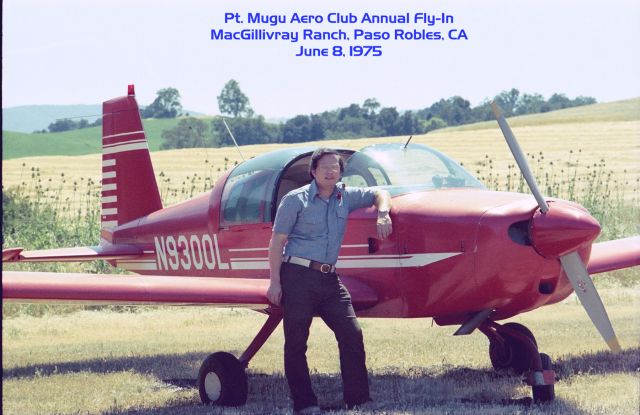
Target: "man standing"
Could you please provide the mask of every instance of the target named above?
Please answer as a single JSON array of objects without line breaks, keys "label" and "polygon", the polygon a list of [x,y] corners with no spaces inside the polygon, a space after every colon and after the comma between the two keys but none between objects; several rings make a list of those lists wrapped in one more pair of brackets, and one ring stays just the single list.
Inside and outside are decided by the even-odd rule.
[{"label": "man standing", "polygon": [[359,208],[375,205],[378,211],[377,228],[378,238],[383,239],[392,233],[392,224],[389,215],[391,200],[389,193],[381,189],[359,188],[348,188],[337,185],[344,170],[344,162],[335,150],[319,148],[312,155],[309,171],[313,180],[310,184],[290,192],[282,199],[276,215],[269,250],[270,274],[270,285],[267,294],[270,302],[276,305],[282,304],[285,341],[285,372],[294,404],[294,412],[302,414],[321,414],[312,387],[306,358],[307,342],[312,319],[315,314],[319,315],[335,334],[339,348],[344,401],[348,409],[370,401],[368,381],[362,332],[356,318],[349,294],[336,273],[335,266],[343,238],[349,212]]}]

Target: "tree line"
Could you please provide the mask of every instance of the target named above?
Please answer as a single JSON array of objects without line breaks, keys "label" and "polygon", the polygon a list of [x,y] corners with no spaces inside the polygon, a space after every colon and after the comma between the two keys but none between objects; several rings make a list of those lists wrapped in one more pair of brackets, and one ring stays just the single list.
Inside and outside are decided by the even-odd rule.
[{"label": "tree line", "polygon": [[[547,100],[540,94],[522,94],[515,88],[500,93],[491,100],[487,99],[473,108],[469,101],[459,96],[441,99],[430,106],[419,110],[399,112],[395,107],[384,107],[374,98],[367,99],[361,104],[355,103],[345,107],[316,114],[298,115],[282,123],[268,123],[262,115],[256,115],[250,105],[249,99],[241,90],[238,82],[232,79],[226,83],[217,99],[220,113],[228,117],[228,123],[239,145],[275,143],[293,143],[331,139],[374,137],[423,134],[436,129],[494,119],[490,104],[494,99],[507,116],[541,113],[566,108],[597,103],[594,98],[580,96],[572,100],[563,94],[555,93]],[[162,131],[162,149],[197,147],[221,147],[233,144],[221,117],[215,117],[211,122],[185,115],[175,127]],[[168,87],[158,91],[156,99],[148,106],[140,109],[142,118],[175,118],[183,115],[179,92],[176,88]],[[82,120],[62,119],[50,124],[48,129],[51,133],[101,125],[101,118],[92,123]]]},{"label": "tree line", "polygon": [[[331,139],[392,136],[422,134],[436,129],[494,119],[489,99],[473,108],[469,101],[459,96],[443,99],[421,110],[400,112],[394,107],[384,107],[374,98],[370,98],[361,103],[316,114],[298,115],[281,124],[267,122],[262,115],[256,115],[250,105],[248,97],[242,92],[237,81],[231,79],[224,87],[217,99],[220,112],[228,117],[228,124],[239,145],[275,143],[295,143]],[[221,117],[217,117],[209,122],[196,118],[188,117],[180,120],[177,126],[163,131],[162,149],[198,147],[218,147],[234,145]],[[580,96],[571,100],[563,94],[554,94],[547,100],[540,94],[521,94],[516,88],[504,91],[493,98],[507,116],[546,112],[564,108],[597,103],[594,98]]]}]

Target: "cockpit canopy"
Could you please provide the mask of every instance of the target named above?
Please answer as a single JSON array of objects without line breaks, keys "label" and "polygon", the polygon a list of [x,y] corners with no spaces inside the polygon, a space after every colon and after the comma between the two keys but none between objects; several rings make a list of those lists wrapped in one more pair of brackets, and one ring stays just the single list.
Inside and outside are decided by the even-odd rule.
[{"label": "cockpit canopy", "polygon": [[[343,182],[349,186],[381,186],[394,195],[415,191],[458,188],[483,188],[485,187],[457,163],[442,153],[421,144],[381,144],[366,147],[357,152],[345,149],[337,150],[346,162],[346,169],[343,175]],[[222,197],[221,226],[244,224],[271,222],[281,198],[290,191],[311,182],[308,171],[310,160],[314,147],[299,147],[275,151],[256,157],[241,164],[234,169],[226,181]]]},{"label": "cockpit canopy", "polygon": [[447,156],[433,149],[421,144],[380,144],[366,147],[353,154],[348,161],[347,168],[343,177],[345,184],[353,186],[382,186],[393,195],[405,193],[416,190],[448,189],[455,188],[484,188],[484,186],[456,162]]}]

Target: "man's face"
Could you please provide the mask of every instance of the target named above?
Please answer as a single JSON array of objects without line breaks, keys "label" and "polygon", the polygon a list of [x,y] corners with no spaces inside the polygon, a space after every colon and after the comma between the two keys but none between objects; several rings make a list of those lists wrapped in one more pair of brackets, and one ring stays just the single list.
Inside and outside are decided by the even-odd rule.
[{"label": "man's face", "polygon": [[339,155],[327,154],[319,159],[316,169],[312,171],[317,182],[320,187],[333,187],[340,179],[341,171],[340,173]]}]

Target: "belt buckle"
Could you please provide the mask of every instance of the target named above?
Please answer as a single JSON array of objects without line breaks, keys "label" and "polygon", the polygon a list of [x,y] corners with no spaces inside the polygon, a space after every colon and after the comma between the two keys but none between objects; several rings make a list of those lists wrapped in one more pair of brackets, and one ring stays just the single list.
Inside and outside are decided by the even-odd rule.
[{"label": "belt buckle", "polygon": [[331,269],[331,265],[327,264],[321,264],[320,269],[321,273],[326,274],[330,273]]}]

